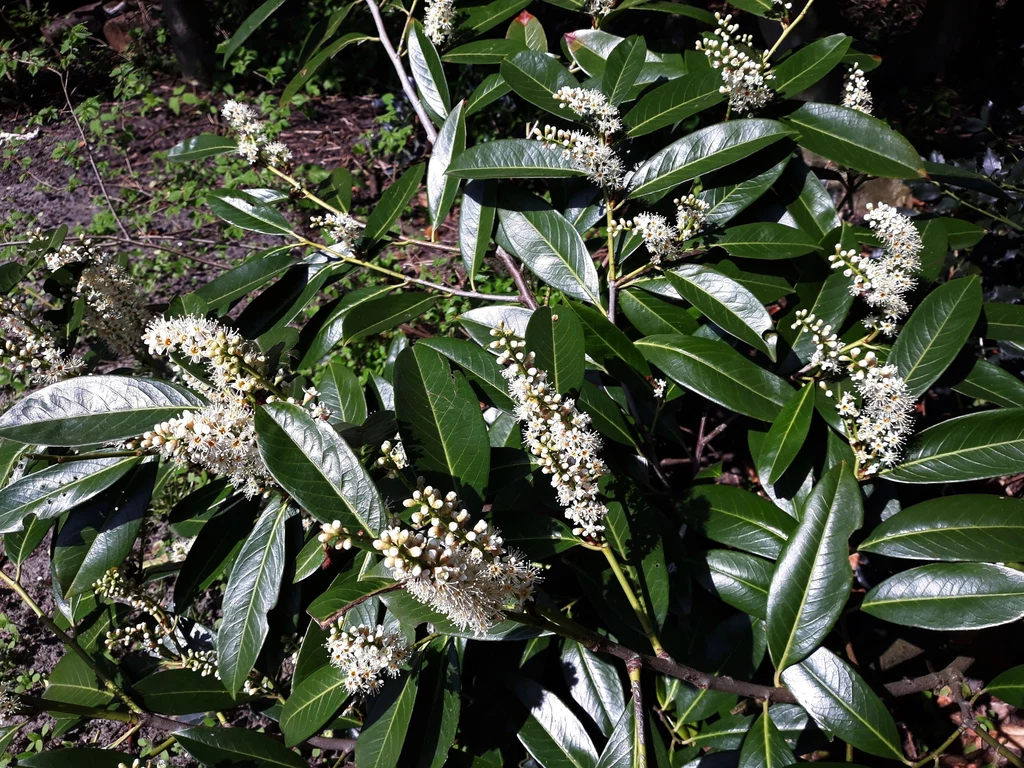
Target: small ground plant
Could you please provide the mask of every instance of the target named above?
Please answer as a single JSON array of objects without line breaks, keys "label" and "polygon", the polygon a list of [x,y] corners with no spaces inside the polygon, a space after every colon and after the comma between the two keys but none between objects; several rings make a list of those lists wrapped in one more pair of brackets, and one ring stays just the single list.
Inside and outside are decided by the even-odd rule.
[{"label": "small ground plant", "polygon": [[[1024,383],[988,359],[999,344],[1024,343],[1024,306],[987,301],[971,251],[986,231],[958,218],[927,217],[872,199],[859,215],[853,198],[875,178],[978,189],[982,175],[923,159],[902,135],[872,113],[870,58],[843,33],[788,47],[807,10],[774,0],[737,0],[735,16],[659,1],[559,0],[581,23],[555,44],[524,2],[504,0],[464,7],[442,0],[383,9],[363,0],[332,16],[282,100],[297,94],[322,62],[348,45],[382,45],[404,93],[388,101],[387,129],[368,150],[404,164],[367,212],[355,209],[350,172],[305,173],[253,104],[237,98],[220,108],[227,134],[203,133],[174,146],[167,160],[190,165],[237,154],[252,166],[242,182],[206,192],[207,210],[231,226],[276,242],[157,311],[116,250],[60,229],[30,231],[16,259],[0,265],[4,361],[27,385],[0,416],[0,525],[6,557],[0,577],[66,649],[47,681],[5,667],[3,740],[40,711],[53,716],[57,734],[116,723],[108,748],[33,744],[18,765],[106,767],[169,759],[212,765],[499,766],[787,766],[800,763],[936,765],[960,741],[997,763],[1024,764],[982,708],[993,700],[1024,708],[1024,667],[1014,665],[1024,614],[1024,502],[1011,496],[1024,469]],[[643,36],[615,36],[616,24],[670,13],[692,23],[692,45],[682,53],[651,50]],[[26,590],[22,564],[47,541],[52,609]],[[507,133],[474,142],[466,120],[500,108]],[[227,58],[281,2],[261,6],[224,48]],[[392,257],[402,248],[436,256],[424,270]],[[769,50],[752,36],[756,16],[775,29]],[[830,82],[832,102],[794,98]],[[345,28],[366,13],[376,35]],[[953,720],[925,700],[953,707]]]}]

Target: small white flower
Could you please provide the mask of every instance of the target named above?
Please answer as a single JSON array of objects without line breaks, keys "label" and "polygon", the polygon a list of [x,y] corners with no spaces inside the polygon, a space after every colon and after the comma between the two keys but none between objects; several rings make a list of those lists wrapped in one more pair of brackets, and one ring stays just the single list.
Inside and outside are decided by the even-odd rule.
[{"label": "small white flower", "polygon": [[613,149],[599,138],[581,131],[565,131],[546,124],[543,131],[537,125],[528,128],[527,138],[535,138],[552,146],[562,148],[566,157],[593,182],[607,189],[619,189],[624,185],[625,168],[621,159]]},{"label": "small white flower", "polygon": [[334,249],[344,253],[350,253],[354,251],[356,241],[360,238],[362,231],[360,224],[352,217],[343,213],[331,213],[324,216],[312,216],[309,222],[314,226],[326,229],[334,243]]},{"label": "small white flower", "polygon": [[424,18],[424,30],[430,40],[437,46],[443,45],[452,34],[455,9],[453,0],[427,0]]},{"label": "small white flower", "polygon": [[763,107],[775,96],[768,84],[775,77],[761,55],[748,53],[752,49],[752,35],[746,34],[733,37],[739,28],[739,24],[733,24],[731,15],[722,16],[716,12],[715,17],[719,25],[714,33],[698,42],[696,48],[707,56],[713,68],[720,70],[723,83],[719,92],[729,95],[729,106],[739,114]]},{"label": "small white flower", "polygon": [[592,16],[606,16],[614,10],[617,0],[588,0],[587,5],[587,13]]},{"label": "small white flower", "polygon": [[862,69],[852,65],[844,77],[842,106],[862,112],[868,115],[872,114],[873,104],[872,94],[868,89],[868,82]]},{"label": "small white flower", "polygon": [[231,99],[222,105],[221,113],[231,128],[238,136],[237,153],[253,165],[262,159],[268,166],[282,166],[291,158],[291,152],[282,142],[269,140],[265,123],[259,119],[255,109]]},{"label": "small white flower", "polygon": [[343,672],[346,686],[349,693],[375,694],[382,688],[384,675],[393,678],[397,677],[403,664],[409,660],[411,653],[403,636],[396,632],[387,632],[381,624],[371,627],[361,625],[345,630],[342,619],[331,630],[325,645],[329,654],[331,664]]},{"label": "small white flower", "polygon": [[578,116],[586,118],[591,121],[596,129],[602,136],[607,137],[621,130],[622,126],[618,108],[608,102],[607,97],[599,90],[590,88],[562,86],[553,96],[560,104],[561,108],[568,108]]},{"label": "small white flower", "polygon": [[673,201],[677,207],[677,228],[679,232],[679,240],[684,241],[692,238],[701,232],[706,222],[707,213],[710,209],[710,205],[704,200],[691,193],[684,198],[678,198]]},{"label": "small white flower", "polygon": [[655,379],[653,383],[653,394],[656,400],[660,400],[664,398],[667,382],[665,379]]}]

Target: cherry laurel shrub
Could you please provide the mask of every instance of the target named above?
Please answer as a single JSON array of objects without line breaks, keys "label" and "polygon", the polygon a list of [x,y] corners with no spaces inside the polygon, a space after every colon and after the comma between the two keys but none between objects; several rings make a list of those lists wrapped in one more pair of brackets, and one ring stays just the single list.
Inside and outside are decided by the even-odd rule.
[{"label": "cherry laurel shrub", "polygon": [[[5,358],[30,384],[0,417],[0,526],[7,556],[2,577],[67,649],[42,694],[3,692],[7,724],[47,711],[66,729],[102,719],[144,729],[153,759],[186,755],[205,765],[341,765],[349,752],[357,767],[536,764],[546,768],[697,765],[786,766],[810,757],[924,765],[955,742],[955,727],[897,729],[901,700],[941,689],[961,702],[959,724],[1019,766],[973,713],[981,689],[1023,707],[1024,666],[964,682],[971,661],[943,642],[945,633],[1018,623],[1023,615],[1024,507],[996,479],[1024,472],[1024,384],[983,357],[993,342],[1022,340],[1024,307],[987,302],[969,251],[984,233],[964,220],[910,216],[879,200],[854,220],[851,195],[872,177],[970,183],[969,173],[930,163],[872,111],[867,58],[840,33],[788,50],[784,42],[801,19],[777,1],[743,0],[743,20],[664,2],[557,2],[580,13],[581,28],[551,46],[540,20],[508,0],[466,7],[430,0],[421,16],[365,1],[351,11],[370,14],[427,141],[426,160],[401,170],[366,217],[351,212],[352,179],[343,168],[310,186],[249,104],[224,104],[225,135],[200,134],[170,151],[179,163],[237,151],[262,172],[266,188],[210,190],[205,201],[226,223],[281,240],[155,314],[114,255],[58,230],[35,233],[19,259],[0,266]],[[455,297],[470,304],[457,335],[400,337],[382,370],[349,369],[331,354],[341,345],[408,323]],[[671,54],[605,31],[622,15],[681,13],[693,26],[693,47]],[[26,758],[24,765],[130,766],[131,740],[111,750],[71,746]],[[450,262],[440,283],[382,266],[379,255],[393,246],[418,247]],[[21,585],[21,565],[48,535],[53,612],[47,614]],[[502,99],[516,104],[507,138],[467,142],[467,119]],[[204,479],[160,521],[148,511],[183,470]],[[457,245],[402,234],[423,187],[430,232],[458,230]],[[887,673],[873,662],[881,643],[923,645],[925,656]],[[738,28],[758,14],[779,25],[778,42],[766,52]],[[142,542],[156,525],[170,525],[171,555],[146,562]],[[337,23],[311,59],[366,39]],[[833,104],[792,99],[836,71]],[[317,297],[339,279],[367,283],[326,304]],[[516,292],[487,293],[500,275]],[[243,38],[274,8],[264,8],[241,31]],[[471,93],[453,93],[453,83],[479,83]],[[38,285],[54,297],[42,313]]]}]

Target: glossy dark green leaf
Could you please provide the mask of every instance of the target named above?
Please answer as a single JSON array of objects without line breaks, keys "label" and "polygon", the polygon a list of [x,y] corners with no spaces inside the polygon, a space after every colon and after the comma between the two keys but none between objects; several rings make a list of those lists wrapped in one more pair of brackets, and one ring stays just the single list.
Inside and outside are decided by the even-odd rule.
[{"label": "glossy dark green leaf", "polygon": [[692,739],[694,745],[703,748],[710,748],[718,750],[735,750],[740,748],[752,724],[753,716],[740,714],[725,714],[714,722],[703,726],[700,730]]},{"label": "glossy dark green leaf", "polygon": [[1018,377],[994,364],[982,359],[977,359],[965,376],[958,382],[951,385],[954,391],[973,399],[986,401],[1007,408],[1017,408],[1024,407],[1024,383]]},{"label": "glossy dark green leaf", "polygon": [[984,688],[989,694],[1018,708],[1024,708],[1024,664],[1010,669],[999,675]]},{"label": "glossy dark green leaf", "polygon": [[765,619],[767,614],[767,601],[771,578],[774,568],[771,562],[743,553],[726,550],[709,550],[704,555],[706,569],[697,573],[702,585],[729,605],[757,618]]},{"label": "glossy dark green leaf", "polygon": [[456,47],[441,56],[442,61],[450,63],[463,64],[499,64],[507,58],[527,49],[526,45],[522,41],[514,39],[487,39],[485,40],[476,40]]},{"label": "glossy dark green leaf", "polygon": [[560,109],[561,103],[554,98],[554,93],[563,87],[576,87],[579,83],[558,61],[544,53],[533,51],[525,51],[516,54],[502,62],[500,69],[501,76],[516,94],[533,105],[564,118],[568,110]]},{"label": "glossy dark green leaf", "polygon": [[204,525],[196,537],[176,579],[173,593],[176,610],[181,611],[187,608],[226,571],[239,552],[248,533],[251,529],[256,517],[256,503],[246,499],[239,494],[226,501],[212,525]]},{"label": "glossy dark green leaf", "polygon": [[[850,280],[839,271],[834,271],[826,278],[809,312],[822,320],[825,325],[831,325],[834,331],[838,331],[852,307],[854,297],[849,291]],[[801,328],[797,333],[791,344],[791,353],[802,364],[806,364],[810,359],[815,349],[814,334]]]},{"label": "glossy dark green leaf", "polygon": [[297,263],[290,246],[281,246],[259,252],[239,266],[221,274],[195,291],[194,295],[204,301],[208,307],[227,309],[230,303],[259,288]]},{"label": "glossy dark green leaf", "polygon": [[222,683],[212,675],[202,675],[197,671],[185,669],[167,669],[145,676],[133,685],[133,689],[141,698],[141,703],[148,711],[165,715],[183,715],[229,709],[237,705]]},{"label": "glossy dark green leaf", "polygon": [[665,273],[676,292],[724,331],[768,355],[770,359],[775,360],[777,336],[770,315],[754,295],[736,281],[709,267],[697,264],[683,264]]},{"label": "glossy dark green leaf", "polygon": [[792,131],[778,121],[758,118],[751,118],[723,123],[702,128],[675,142],[657,153],[639,166],[631,178],[629,198],[642,197],[653,201],[659,199],[683,182],[726,166],[752,154],[762,148],[791,135]]},{"label": "glossy dark green leaf", "polygon": [[354,372],[339,361],[334,360],[324,370],[317,382],[317,388],[320,393],[320,399],[332,412],[332,417],[344,422],[358,425],[363,423],[368,415],[366,400],[363,390]]},{"label": "glossy dark green leaf", "polygon": [[698,324],[692,315],[679,306],[640,289],[627,289],[619,294],[620,308],[637,330],[646,335],[670,334],[675,333],[690,334],[697,330]]},{"label": "glossy dark green leaf", "polygon": [[625,367],[645,377],[651,373],[646,361],[626,334],[610,321],[598,308],[570,301],[569,305],[582,324],[588,355],[614,375]]},{"label": "glossy dark green leaf", "polygon": [[807,657],[820,645],[838,618],[849,596],[852,574],[848,561],[850,536],[863,522],[863,510],[860,490],[850,466],[841,464],[823,476],[804,505],[802,518],[778,560],[769,591],[767,619],[768,646],[776,669],[783,670]]},{"label": "glossy dark green leaf", "polygon": [[316,332],[299,364],[300,369],[312,367],[330,353],[334,347],[344,339],[347,331],[346,326],[351,318],[354,322],[362,313],[362,309],[368,304],[394,290],[394,285],[379,285],[359,289],[345,294],[333,309],[326,316]]},{"label": "glossy dark green leaf", "polygon": [[24,521],[22,530],[4,534],[3,543],[4,554],[16,565],[22,564],[36,549],[49,532],[54,520],[50,519],[41,520],[30,514]]},{"label": "glossy dark green leaf", "polygon": [[344,673],[329,663],[315,671],[294,689],[282,708],[280,720],[280,727],[285,736],[286,746],[293,746],[316,734],[337,711],[349,696]]},{"label": "glossy dark green leaf", "polygon": [[512,91],[500,74],[495,73],[485,78],[466,100],[465,113],[468,118]]},{"label": "glossy dark green leaf", "polygon": [[511,40],[515,40],[523,44],[528,50],[546,53],[548,49],[548,37],[544,30],[544,26],[537,17],[528,11],[524,11],[513,19],[505,33],[505,37]]},{"label": "glossy dark green leaf", "polygon": [[283,4],[284,0],[267,0],[249,14],[230,38],[219,45],[216,52],[223,54],[222,67],[226,67],[233,54],[252,34],[268,18]]},{"label": "glossy dark green leaf", "polygon": [[548,146],[536,140],[520,139],[499,139],[469,147],[451,162],[448,169],[448,175],[471,179],[548,178],[581,176],[585,175],[562,150]]},{"label": "glossy dark green leaf", "polygon": [[430,348],[440,353],[459,366],[470,380],[477,383],[495,406],[511,412],[514,406],[507,390],[507,383],[501,373],[501,367],[497,364],[494,356],[475,343],[462,339],[442,337],[438,336],[421,340],[416,343]]},{"label": "glossy dark green leaf", "polygon": [[1024,560],[1024,500],[984,494],[961,494],[926,501],[901,510],[878,525],[859,546],[861,550],[899,558],[948,561],[1013,562]]},{"label": "glossy dark green leaf", "polygon": [[335,430],[326,423],[313,417],[299,405],[277,402],[258,409],[255,420],[260,454],[274,478],[305,510],[322,522],[331,522],[337,518],[352,528],[361,528],[369,534],[376,535],[384,523],[386,511],[375,486],[354,452]]},{"label": "glossy dark green leaf", "polygon": [[578,406],[591,417],[593,427],[606,438],[639,450],[637,439],[619,403],[614,399],[606,388],[585,380],[579,393]]},{"label": "glossy dark green leaf", "polygon": [[436,657],[436,682],[430,702],[429,717],[426,727],[427,735],[419,763],[419,768],[442,768],[448,761],[449,753],[454,743],[461,712],[461,665],[458,641],[449,639],[442,651]]},{"label": "glossy dark green leaf", "polygon": [[776,558],[796,527],[796,521],[769,501],[751,492],[727,485],[696,485],[690,491],[683,502],[682,510],[686,520],[710,540],[749,552],[771,558]]},{"label": "glossy dark green leaf", "polygon": [[[563,37],[563,50],[590,76],[596,78],[603,76],[609,56],[624,38],[609,33],[601,29],[579,29]],[[687,70],[680,53],[664,54],[648,51],[645,57],[645,64],[637,80],[637,85],[646,85],[657,81],[662,78],[670,80],[682,76]]]},{"label": "glossy dark green leaf", "polygon": [[206,202],[217,216],[228,223],[243,229],[270,235],[287,235],[292,233],[287,220],[278,212],[252,195],[236,190],[221,189],[206,192]]},{"label": "glossy dark green leaf", "polygon": [[453,376],[447,361],[435,351],[425,346],[415,345],[399,354],[395,367],[396,414],[410,463],[423,473],[438,473],[452,478],[462,494],[471,489],[481,498],[488,479],[490,451],[486,428],[480,411],[478,399],[461,373]]},{"label": "glossy dark green leaf", "polygon": [[935,563],[904,571],[877,585],[866,594],[860,609],[880,619],[898,624],[942,631],[976,630],[1008,623],[1024,618],[1024,573],[1016,569],[989,563]]},{"label": "glossy dark green leaf", "polygon": [[796,457],[803,445],[809,432],[814,410],[814,398],[815,390],[813,384],[805,384],[783,407],[778,418],[774,421],[765,441],[765,448],[761,461],[768,469],[768,481],[773,484],[777,482]]},{"label": "glossy dark green leaf", "polygon": [[31,513],[39,520],[47,520],[56,517],[103,492],[126,474],[140,460],[134,456],[92,459],[53,465],[18,479],[0,491],[0,533],[10,533],[22,529],[24,519]]},{"label": "glossy dark green leaf", "polygon": [[373,577],[363,577],[359,569],[354,567],[339,574],[325,591],[310,603],[307,612],[318,621],[324,622],[361,600],[365,600],[368,596],[394,584],[393,580]]},{"label": "glossy dark green leaf", "polygon": [[518,678],[515,682],[515,692],[529,713],[518,734],[520,742],[537,762],[546,767],[567,766],[574,768],[595,768],[598,761],[598,753],[584,727],[574,714],[558,697],[528,679]]},{"label": "glossy dark green leaf", "polygon": [[47,686],[42,695],[43,699],[73,704],[80,706],[93,707],[106,705],[113,698],[113,694],[106,689],[96,675],[95,671],[87,665],[85,661],[74,652],[68,650],[59,660],[48,676]]},{"label": "glossy dark green leaf", "polygon": [[202,764],[213,766],[228,765],[256,765],[262,768],[277,766],[284,768],[309,768],[305,759],[268,735],[246,728],[218,728],[193,727],[175,733],[176,738],[186,752]]},{"label": "glossy dark green leaf", "polygon": [[984,322],[981,328],[981,335],[994,341],[1011,341],[1017,344],[1024,344],[1024,306],[1017,304],[1003,304],[995,302],[986,301],[982,307],[983,312],[982,317]]},{"label": "glossy dark green leaf", "polygon": [[1024,409],[1013,408],[970,414],[947,420],[922,431],[912,438],[901,463],[893,469],[883,471],[883,476],[893,481],[907,483],[934,483],[957,482],[1003,476],[1024,472]]},{"label": "glossy dark green leaf", "polygon": [[799,131],[798,143],[803,147],[843,166],[880,177],[909,178],[926,175],[918,153],[904,137],[881,120],[853,109],[831,104],[807,103],[785,118],[783,122]]},{"label": "glossy dark green leaf", "polygon": [[492,2],[467,8],[460,27],[475,36],[480,34],[496,26],[517,13],[529,4],[529,0],[493,0]]},{"label": "glossy dark green leaf", "polygon": [[806,254],[819,249],[816,239],[795,228],[776,223],[762,222],[763,223],[746,224],[728,228],[716,239],[715,244],[723,248],[731,255],[735,257],[772,260],[779,259],[787,259]]},{"label": "glossy dark green leaf", "polygon": [[444,221],[450,211],[459,187],[459,177],[445,175],[453,158],[465,150],[466,142],[466,131],[464,111],[465,102],[460,101],[451,111],[438,133],[427,167],[426,180],[428,207],[431,225],[436,230]]},{"label": "glossy dark green leaf", "polygon": [[794,391],[784,380],[765,370],[721,341],[682,335],[657,335],[645,337],[637,342],[637,347],[650,363],[657,366],[676,383],[736,412],[764,421],[773,422]]},{"label": "glossy dark green leaf", "polygon": [[767,713],[762,713],[751,726],[743,741],[739,761],[738,768],[782,768],[797,762],[796,758],[790,749],[783,734],[777,728]]},{"label": "glossy dark green leaf", "polygon": [[801,663],[791,667],[782,673],[782,680],[819,726],[827,733],[833,734],[861,751],[887,759],[903,762],[900,738],[894,720],[878,697],[854,669],[823,647]]},{"label": "glossy dark green leaf", "polygon": [[721,77],[717,70],[704,69],[660,85],[644,95],[625,115],[623,119],[629,136],[633,137],[645,135],[661,128],[675,123],[725,100],[727,95],[720,93]]},{"label": "glossy dark green leaf", "polygon": [[496,188],[493,182],[476,179],[468,182],[465,187],[459,217],[459,245],[467,275],[473,284],[477,273],[489,248],[496,218]]},{"label": "glossy dark green leaf", "polygon": [[493,340],[490,331],[502,325],[511,331],[519,338],[525,338],[526,327],[533,311],[522,306],[510,305],[490,305],[469,310],[459,317],[459,321],[469,335],[484,348]]},{"label": "glossy dark green leaf", "polygon": [[616,45],[608,57],[606,66],[601,78],[601,90],[607,97],[610,104],[617,105],[626,100],[645,64],[647,49],[643,36],[634,35]]},{"label": "glossy dark green leaf", "polygon": [[217,635],[217,656],[218,672],[227,690],[233,694],[240,691],[255,663],[268,633],[267,613],[276,605],[285,564],[285,522],[291,513],[287,505],[274,500],[263,512],[242,547],[230,573],[222,604],[223,619]]},{"label": "glossy dark green leaf", "polygon": [[64,446],[77,446],[108,442],[139,435],[166,419],[180,415],[183,410],[197,409],[204,405],[204,400],[191,392],[174,384],[124,376],[95,375],[64,380],[35,391],[20,399],[0,417],[0,437],[15,442]]},{"label": "glossy dark green leaf", "polygon": [[172,147],[167,153],[167,161],[184,162],[198,160],[227,153],[237,148],[237,142],[230,138],[207,133],[203,133],[186,139]]},{"label": "glossy dark green leaf", "polygon": [[355,755],[356,768],[395,768],[398,764],[412,716],[418,688],[418,669],[404,673],[396,680],[389,680],[380,694],[375,697],[367,713],[366,720],[356,744]]},{"label": "glossy dark green leaf", "polygon": [[775,76],[770,84],[772,88],[785,98],[793,96],[815,84],[829,73],[841,60],[849,48],[852,41],[851,37],[841,34],[835,34],[815,41],[792,54],[773,68]]},{"label": "glossy dark green leaf", "polygon": [[440,57],[433,43],[427,35],[422,24],[414,20],[410,28],[407,40],[410,70],[423,104],[434,121],[440,125],[448,116],[451,109],[451,102],[448,84],[445,77]]},{"label": "glossy dark green leaf", "polygon": [[637,740],[637,733],[633,701],[631,700],[624,706],[598,761],[597,768],[637,768],[635,761],[638,757]]},{"label": "glossy dark green leaf", "polygon": [[841,225],[841,221],[830,193],[815,173],[801,160],[794,158],[787,166],[775,188],[776,192],[787,211],[800,229],[817,241]]},{"label": "glossy dark green leaf", "polygon": [[[792,159],[787,155],[776,164],[752,176],[737,173],[736,178],[719,186],[713,186],[703,189],[697,196],[710,206],[704,215],[709,224],[720,225],[725,224],[760,198],[779,178]],[[742,163],[736,165],[736,169],[744,167]],[[712,183],[709,178],[706,183]]]},{"label": "glossy dark green leaf", "polygon": [[410,199],[416,194],[423,176],[425,168],[423,164],[418,164],[408,169],[392,184],[385,190],[367,220],[362,242],[369,243],[383,239],[399,216],[408,209]]},{"label": "glossy dark green leaf", "polygon": [[436,296],[423,292],[408,292],[370,299],[361,303],[357,312],[350,312],[343,323],[342,338],[344,342],[354,341],[392,328],[415,319],[430,309],[436,301]]},{"label": "glossy dark green leaf", "polygon": [[535,353],[537,367],[547,371],[556,392],[563,393],[578,389],[582,385],[584,370],[584,335],[582,326],[576,314],[567,309],[555,313],[548,307],[541,307],[532,314],[526,333],[527,348]]},{"label": "glossy dark green leaf", "polygon": [[606,736],[610,735],[624,708],[625,702],[622,686],[617,669],[608,659],[601,657],[574,641],[565,640],[561,659],[563,673],[574,701],[582,707],[598,726],[599,730]]},{"label": "glossy dark green leaf", "polygon": [[888,362],[896,365],[900,375],[905,380],[912,397],[919,397],[933,384],[958,355],[971,333],[981,311],[982,295],[980,281],[976,276],[945,283],[929,294],[909,317],[894,344]]},{"label": "glossy dark green leaf", "polygon": [[294,97],[313,76],[325,62],[333,58],[341,51],[353,43],[361,43],[375,38],[364,33],[351,32],[333,40],[318,51],[307,61],[303,63],[302,67],[284,88],[279,102],[281,106],[289,105]]},{"label": "glossy dark green leaf", "polygon": [[545,283],[573,297],[599,305],[600,288],[596,267],[580,235],[567,219],[544,202],[531,197],[523,199],[523,203],[518,210],[502,207],[498,211],[500,223],[496,239],[497,243],[516,256]]}]

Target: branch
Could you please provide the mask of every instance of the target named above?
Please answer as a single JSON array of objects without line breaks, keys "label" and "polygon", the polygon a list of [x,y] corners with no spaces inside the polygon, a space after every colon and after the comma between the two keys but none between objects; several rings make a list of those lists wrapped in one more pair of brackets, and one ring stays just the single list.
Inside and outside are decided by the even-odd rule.
[{"label": "branch", "polygon": [[375,23],[382,44],[392,63],[401,83],[404,92],[420,120],[429,141],[432,145],[436,141],[437,131],[425,110],[405,70],[400,57],[392,45],[379,10],[374,0],[365,0]]},{"label": "branch", "polygon": [[326,629],[337,620],[345,615],[348,611],[373,597],[399,590],[405,589],[406,585],[405,582],[397,582],[371,591],[344,606],[330,615],[322,621],[311,614],[310,615],[322,629]]},{"label": "branch", "polygon": [[539,306],[530,287],[514,259],[509,253],[500,246],[496,248],[496,255],[501,261],[512,278],[519,292],[519,300],[530,309],[535,310]]},{"label": "branch", "polygon": [[890,697],[895,698],[944,687],[962,679],[963,675],[973,664],[975,660],[971,657],[959,656],[952,661],[949,665],[940,671],[912,679],[906,678],[902,680],[883,684]]}]

